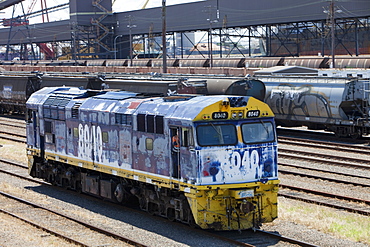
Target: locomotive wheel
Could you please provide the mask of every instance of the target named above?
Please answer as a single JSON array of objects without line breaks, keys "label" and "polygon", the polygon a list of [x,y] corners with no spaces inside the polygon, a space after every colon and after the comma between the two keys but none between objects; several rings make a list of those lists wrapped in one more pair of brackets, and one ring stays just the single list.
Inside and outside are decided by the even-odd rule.
[{"label": "locomotive wheel", "polygon": [[70,185],[70,181],[68,179],[62,178],[61,181],[61,187],[65,189],[68,189]]},{"label": "locomotive wheel", "polygon": [[140,197],[139,199],[139,203],[140,209],[146,211],[147,209],[147,203],[144,197]]},{"label": "locomotive wheel", "polygon": [[353,139],[360,139],[362,136],[362,132],[360,128],[356,128],[355,131],[350,134],[350,137]]},{"label": "locomotive wheel", "polygon": [[337,131],[335,131],[334,134],[336,138],[340,138],[344,136],[343,135]]},{"label": "locomotive wheel", "polygon": [[81,180],[77,180],[76,182],[75,180],[75,189],[77,193],[82,193],[82,187]]},{"label": "locomotive wheel", "polygon": [[168,208],[167,211],[167,219],[171,221],[175,221],[176,219],[175,215],[175,211],[174,208]]},{"label": "locomotive wheel", "polygon": [[158,214],[158,205],[154,203],[150,202],[148,204],[148,210],[147,210],[150,215],[154,215]]}]

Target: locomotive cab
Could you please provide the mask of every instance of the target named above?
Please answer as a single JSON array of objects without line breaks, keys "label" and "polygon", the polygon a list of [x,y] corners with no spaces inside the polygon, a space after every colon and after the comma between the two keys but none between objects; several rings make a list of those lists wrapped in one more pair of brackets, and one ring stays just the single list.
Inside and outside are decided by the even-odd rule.
[{"label": "locomotive cab", "polygon": [[[259,102],[256,107],[257,100],[250,97],[235,97],[231,96],[201,112],[194,121],[195,158],[197,164],[195,185],[197,185],[196,197],[186,194],[194,216],[198,215],[195,222],[203,228],[224,229],[232,229],[256,227],[263,222],[268,222],[277,217],[277,200],[273,196],[277,191],[277,147],[275,127],[273,116],[268,107],[264,108]],[[186,164],[182,169],[182,177],[187,181],[193,181],[187,174]]]}]

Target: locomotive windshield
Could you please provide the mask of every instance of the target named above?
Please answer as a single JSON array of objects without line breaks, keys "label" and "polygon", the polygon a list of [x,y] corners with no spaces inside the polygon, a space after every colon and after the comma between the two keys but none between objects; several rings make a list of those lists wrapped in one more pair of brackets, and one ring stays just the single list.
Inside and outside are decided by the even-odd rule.
[{"label": "locomotive windshield", "polygon": [[201,125],[197,127],[197,136],[198,142],[200,146],[214,146],[231,145],[235,145],[237,142],[237,138],[236,129],[234,125],[226,124],[212,124],[208,125]]},{"label": "locomotive windshield", "polygon": [[259,121],[261,122],[246,123],[241,126],[243,141],[244,143],[248,144],[253,143],[272,142],[275,140],[275,136],[274,127],[272,123],[273,122],[269,122]]}]

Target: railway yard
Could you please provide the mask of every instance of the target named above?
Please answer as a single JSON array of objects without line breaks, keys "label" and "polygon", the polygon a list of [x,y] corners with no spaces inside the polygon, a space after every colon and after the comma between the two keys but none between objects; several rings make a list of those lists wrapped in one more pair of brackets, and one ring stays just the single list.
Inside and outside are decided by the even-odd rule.
[{"label": "railway yard", "polygon": [[8,116],[0,116],[0,161],[1,199],[0,208],[1,219],[0,246],[7,246],[134,246],[313,246],[369,246],[370,212],[370,168],[369,164],[370,138],[364,137],[358,140],[335,138],[333,134],[278,128],[279,156],[279,217],[274,222],[265,224],[258,231],[224,232],[217,232],[200,230],[158,217],[149,215],[127,205],[120,206],[67,190],[54,187],[38,179],[31,179],[28,175],[25,150],[25,120]]},{"label": "railway yard", "polygon": [[[219,247],[249,246],[258,247],[370,247],[370,0],[281,1],[203,0],[159,1],[64,1],[46,6],[46,0],[0,0],[0,9],[4,15],[0,22],[0,187],[0,247],[129,246],[149,247],[166,246]],[[22,4],[29,4],[27,14]]]}]

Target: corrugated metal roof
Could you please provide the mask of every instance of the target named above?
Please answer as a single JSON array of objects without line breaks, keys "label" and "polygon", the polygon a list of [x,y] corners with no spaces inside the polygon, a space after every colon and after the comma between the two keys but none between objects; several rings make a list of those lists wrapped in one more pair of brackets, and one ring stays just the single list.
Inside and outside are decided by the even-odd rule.
[{"label": "corrugated metal roof", "polygon": [[310,68],[297,66],[275,66],[273,67],[267,68],[255,71],[254,70],[254,74],[259,75],[268,75],[279,74],[304,75],[317,75],[319,70]]}]

